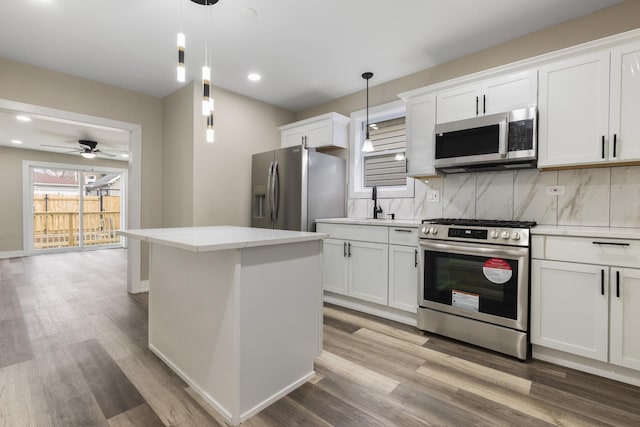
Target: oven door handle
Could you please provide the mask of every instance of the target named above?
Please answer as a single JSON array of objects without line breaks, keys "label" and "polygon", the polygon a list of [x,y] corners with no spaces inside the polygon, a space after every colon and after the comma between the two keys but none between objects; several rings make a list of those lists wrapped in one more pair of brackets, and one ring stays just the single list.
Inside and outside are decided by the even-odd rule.
[{"label": "oven door handle", "polygon": [[492,245],[470,244],[459,242],[454,243],[448,242],[440,242],[421,240],[419,243],[420,247],[435,252],[456,253],[470,255],[476,255],[494,257],[494,256],[513,257],[527,257],[529,252],[529,247],[517,247]]}]

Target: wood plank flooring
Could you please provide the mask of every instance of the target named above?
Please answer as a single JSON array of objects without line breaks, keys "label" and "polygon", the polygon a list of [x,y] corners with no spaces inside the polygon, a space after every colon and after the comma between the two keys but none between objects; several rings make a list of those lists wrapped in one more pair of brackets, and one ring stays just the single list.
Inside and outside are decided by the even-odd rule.
[{"label": "wood plank flooring", "polygon": [[[126,251],[118,249],[60,254],[0,260],[0,426],[222,426],[225,422],[147,348],[147,296],[126,294]],[[316,377],[241,425],[251,427],[292,426],[570,426],[640,426],[640,388],[538,361],[524,363],[502,355],[434,335],[425,334],[411,327],[333,306],[325,306],[324,353],[315,361]]]}]

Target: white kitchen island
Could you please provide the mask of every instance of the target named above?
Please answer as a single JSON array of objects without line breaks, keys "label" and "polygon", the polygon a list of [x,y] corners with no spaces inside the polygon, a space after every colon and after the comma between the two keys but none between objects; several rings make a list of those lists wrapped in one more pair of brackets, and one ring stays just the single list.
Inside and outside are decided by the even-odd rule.
[{"label": "white kitchen island", "polygon": [[322,240],[327,234],[228,226],[129,230],[120,232],[123,236],[150,242],[149,348],[179,375],[232,425],[238,424],[303,384],[314,375],[313,360],[322,350],[322,299],[321,270]]}]

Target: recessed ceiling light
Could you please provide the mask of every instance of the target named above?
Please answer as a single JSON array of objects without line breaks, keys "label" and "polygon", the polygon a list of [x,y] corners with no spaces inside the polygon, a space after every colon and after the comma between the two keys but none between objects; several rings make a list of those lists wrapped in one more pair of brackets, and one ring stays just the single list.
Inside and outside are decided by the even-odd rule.
[{"label": "recessed ceiling light", "polygon": [[30,117],[22,115],[18,115],[17,114],[16,119],[23,122],[30,122],[32,119]]},{"label": "recessed ceiling light", "polygon": [[13,139],[15,140],[11,140],[11,143],[15,144],[19,144],[17,145],[24,143],[20,140]]},{"label": "recessed ceiling light", "polygon": [[249,74],[248,75],[248,79],[252,81],[257,81],[261,80],[261,78],[260,74],[256,73],[251,73]]}]

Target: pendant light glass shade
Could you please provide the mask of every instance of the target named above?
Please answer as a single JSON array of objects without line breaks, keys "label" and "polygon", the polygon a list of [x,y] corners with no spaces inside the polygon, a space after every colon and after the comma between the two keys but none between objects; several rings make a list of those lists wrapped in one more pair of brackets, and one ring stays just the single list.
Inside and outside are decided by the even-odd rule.
[{"label": "pendant light glass shade", "polygon": [[211,109],[210,84],[211,74],[209,66],[203,66],[202,69],[203,93],[202,104],[202,116],[209,116]]},{"label": "pendant light glass shade", "polygon": [[361,150],[363,152],[373,152],[374,150],[373,144],[372,143],[369,137],[369,134],[367,130],[366,137]]},{"label": "pendant light glass shade", "polygon": [[210,113],[207,119],[207,120],[206,141],[210,143],[214,143],[214,138],[213,117],[213,113]]},{"label": "pendant light glass shade", "polygon": [[185,82],[185,78],[186,76],[184,58],[185,60],[185,35],[182,33],[178,33],[177,38],[178,55],[177,76],[177,82]]},{"label": "pendant light glass shade", "polygon": [[361,75],[367,82],[366,87],[366,137],[362,146],[361,151],[366,153],[375,151],[369,135],[369,79],[373,77],[373,73],[369,72],[366,72]]}]

